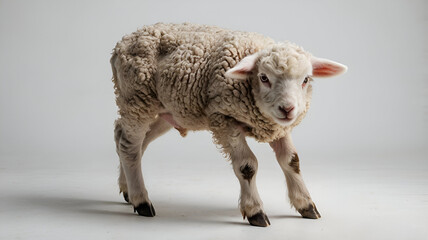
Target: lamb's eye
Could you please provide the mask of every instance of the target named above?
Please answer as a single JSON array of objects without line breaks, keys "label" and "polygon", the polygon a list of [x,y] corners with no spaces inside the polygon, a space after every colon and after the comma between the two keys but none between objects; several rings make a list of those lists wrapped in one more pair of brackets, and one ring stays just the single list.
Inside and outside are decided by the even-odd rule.
[{"label": "lamb's eye", "polygon": [[306,77],[303,82],[303,84],[306,84],[308,82],[309,78],[310,77]]},{"label": "lamb's eye", "polygon": [[263,82],[269,82],[269,78],[264,74],[261,74],[260,76],[260,80]]},{"label": "lamb's eye", "polygon": [[309,77],[306,77],[303,82],[302,84],[302,88],[305,87],[305,86],[308,82],[309,81]]}]

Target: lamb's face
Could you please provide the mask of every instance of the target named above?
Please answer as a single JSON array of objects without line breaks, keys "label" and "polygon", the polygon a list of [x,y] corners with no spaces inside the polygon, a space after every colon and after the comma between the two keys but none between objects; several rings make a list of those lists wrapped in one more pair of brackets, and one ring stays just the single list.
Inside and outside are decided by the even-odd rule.
[{"label": "lamb's face", "polygon": [[250,80],[253,88],[253,92],[256,103],[262,113],[272,118],[274,121],[283,126],[291,126],[301,114],[307,111],[311,97],[312,89],[311,82],[313,77],[329,77],[343,73],[347,70],[346,66],[329,60],[317,58],[306,52],[302,48],[290,43],[279,44],[246,57],[239,62],[236,66],[226,72],[226,77]]},{"label": "lamb's face", "polygon": [[277,68],[272,70],[271,65],[266,63],[263,58],[259,63],[257,71],[252,77],[252,86],[254,86],[254,95],[257,105],[264,114],[269,116],[280,125],[287,126],[291,125],[297,118],[301,114],[307,110],[308,103],[311,98],[312,89],[311,82],[312,80],[310,76],[312,70],[309,59],[303,57],[295,64],[291,70]]}]

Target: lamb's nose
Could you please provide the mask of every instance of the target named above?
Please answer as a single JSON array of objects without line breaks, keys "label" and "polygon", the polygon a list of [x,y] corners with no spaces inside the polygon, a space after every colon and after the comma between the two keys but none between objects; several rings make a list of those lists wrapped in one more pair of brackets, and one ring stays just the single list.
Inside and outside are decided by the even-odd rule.
[{"label": "lamb's nose", "polygon": [[294,108],[294,106],[290,106],[286,108],[283,109],[288,113],[290,113]]},{"label": "lamb's nose", "polygon": [[283,117],[287,117],[290,112],[294,109],[294,106],[284,107],[280,106],[279,108],[280,112],[285,116]]}]

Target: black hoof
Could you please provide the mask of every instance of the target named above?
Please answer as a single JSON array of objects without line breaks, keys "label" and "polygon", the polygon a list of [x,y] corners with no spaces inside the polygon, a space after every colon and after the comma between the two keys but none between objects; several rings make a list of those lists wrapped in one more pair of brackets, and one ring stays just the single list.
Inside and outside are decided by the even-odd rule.
[{"label": "black hoof", "polygon": [[123,192],[123,196],[125,201],[129,203],[129,199],[128,194],[127,192]]},{"label": "black hoof", "polygon": [[140,204],[136,207],[134,207],[134,212],[138,212],[139,215],[148,217],[152,217],[156,215],[155,210],[152,204],[150,204],[146,202],[147,203],[142,203]]},{"label": "black hoof", "polygon": [[270,222],[266,214],[261,211],[251,217],[248,217],[248,220],[251,225],[256,226],[262,227],[266,227],[270,225]]},{"label": "black hoof", "polygon": [[321,216],[319,212],[318,212],[316,207],[314,203],[312,203],[306,208],[302,209],[298,209],[298,211],[302,216],[303,218],[316,219],[321,218]]}]

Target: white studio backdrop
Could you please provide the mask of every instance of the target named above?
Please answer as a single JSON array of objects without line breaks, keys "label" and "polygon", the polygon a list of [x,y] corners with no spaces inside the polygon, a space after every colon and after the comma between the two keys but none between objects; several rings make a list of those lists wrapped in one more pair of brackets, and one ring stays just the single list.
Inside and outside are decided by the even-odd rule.
[{"label": "white studio backdrop", "polygon": [[[346,160],[348,155],[393,154],[426,154],[428,128],[428,79],[427,56],[428,28],[427,1],[406,0],[392,1],[343,1],[339,0],[319,1],[264,1],[260,2],[238,1],[22,1],[8,1],[0,0],[0,155],[3,162],[9,160],[21,164],[37,164],[47,156],[55,156],[57,163],[64,163],[67,156],[72,156],[77,161],[85,156],[103,156],[91,159],[91,165],[105,162],[107,157],[110,163],[117,161],[114,151],[113,132],[113,121],[117,118],[109,60],[111,51],[115,44],[124,35],[134,31],[141,26],[158,22],[189,22],[214,25],[232,29],[259,32],[280,41],[288,40],[297,43],[316,56],[327,58],[343,63],[350,68],[346,74],[335,78],[315,80],[312,106],[305,120],[294,131],[295,144],[300,152],[341,155]],[[166,146],[169,152],[189,151],[212,154],[217,151],[212,142],[208,133],[193,133],[184,139],[172,130],[160,140],[163,144],[154,145],[160,152]],[[268,146],[250,141],[256,153],[271,152]]]}]

